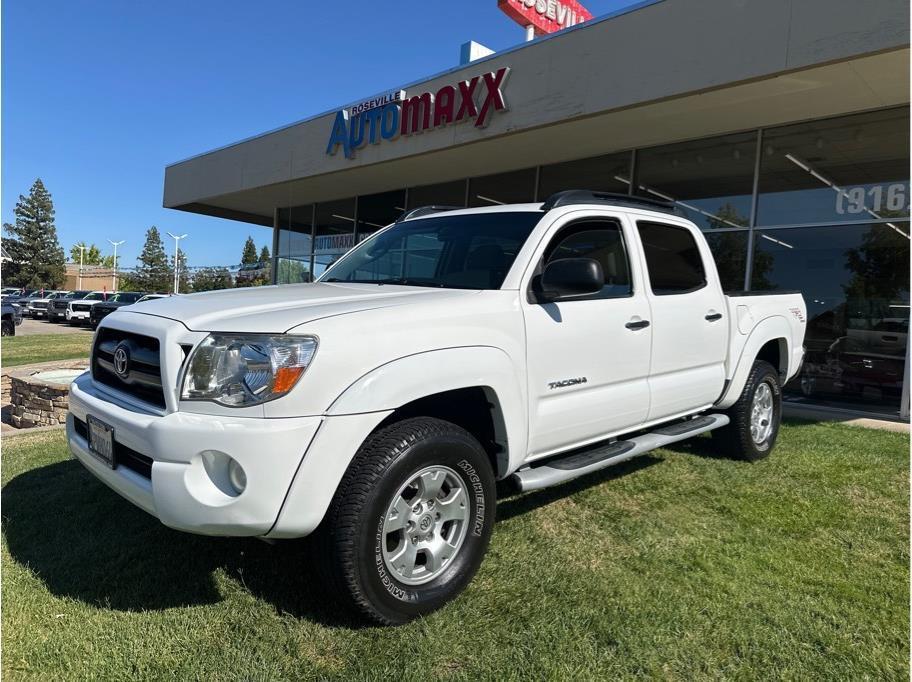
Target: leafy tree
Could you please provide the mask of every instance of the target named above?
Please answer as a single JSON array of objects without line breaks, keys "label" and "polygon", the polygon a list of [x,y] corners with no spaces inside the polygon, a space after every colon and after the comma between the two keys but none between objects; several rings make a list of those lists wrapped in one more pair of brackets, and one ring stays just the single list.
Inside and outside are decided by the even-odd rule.
[{"label": "leafy tree", "polygon": [[252,237],[248,236],[243,249],[241,260],[242,265],[254,264],[258,262],[257,253],[255,243]]},{"label": "leafy tree", "polygon": [[[179,279],[179,293],[188,293],[190,290],[190,275],[185,251],[181,250],[179,253],[179,271],[178,275]],[[174,257],[171,255],[170,262],[170,280],[173,286],[174,272]]]},{"label": "leafy tree", "polygon": [[137,260],[138,264],[133,275],[133,283],[137,284],[140,290],[151,292],[155,291],[166,292],[171,290],[173,278],[173,272],[166,255],[159,231],[156,227],[152,225],[146,233],[146,239],[141,253]]},{"label": "leafy tree", "polygon": [[268,246],[264,245],[260,251],[259,262],[270,262],[271,258],[270,251]]},{"label": "leafy tree", "polygon": [[4,223],[4,228],[9,236],[4,242],[4,246],[11,260],[3,265],[3,284],[35,288],[45,287],[54,288],[61,286],[65,278],[65,254],[59,243],[54,220],[55,213],[51,196],[39,177],[33,184],[27,197],[20,195],[14,210],[15,224]]},{"label": "leafy tree", "polygon": [[231,288],[233,283],[230,273],[227,268],[221,267],[206,267],[198,269],[193,275],[192,284],[194,292],[208,291]]},{"label": "leafy tree", "polygon": [[103,256],[98,246],[93,243],[87,246],[83,240],[73,245],[70,250],[70,262],[78,264],[80,261],[80,246],[85,247],[82,256],[82,263],[85,265],[97,265],[112,268],[114,259],[112,255]]}]

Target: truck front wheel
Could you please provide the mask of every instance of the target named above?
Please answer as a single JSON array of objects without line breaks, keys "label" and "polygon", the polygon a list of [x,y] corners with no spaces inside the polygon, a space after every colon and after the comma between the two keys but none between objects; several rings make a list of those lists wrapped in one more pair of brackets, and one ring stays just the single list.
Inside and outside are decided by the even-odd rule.
[{"label": "truck front wheel", "polygon": [[495,508],[495,480],[488,456],[477,440],[464,429],[440,419],[420,417],[407,419],[378,430],[365,441],[344,476],[318,533],[322,573],[347,603],[377,623],[388,625],[400,624],[437,609],[460,593],[471,581],[485,554],[492,530]]},{"label": "truck front wheel", "polygon": [[781,401],[782,395],[778,372],[767,361],[755,361],[743,390],[737,402],[726,411],[731,420],[728,426],[712,431],[713,439],[720,447],[723,454],[751,461],[756,461],[767,457],[775,444],[781,420]]}]

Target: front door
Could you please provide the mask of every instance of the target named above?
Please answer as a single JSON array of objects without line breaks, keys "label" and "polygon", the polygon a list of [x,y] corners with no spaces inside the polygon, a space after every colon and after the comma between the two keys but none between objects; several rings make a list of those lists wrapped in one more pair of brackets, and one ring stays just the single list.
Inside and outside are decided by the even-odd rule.
[{"label": "front door", "polygon": [[552,230],[537,254],[538,272],[549,261],[561,258],[586,257],[600,261],[606,281],[601,292],[584,298],[554,303],[533,302],[524,294],[523,307],[527,331],[530,410],[530,457],[538,457],[598,440],[612,433],[634,427],[645,421],[649,407],[648,378],[652,329],[643,323],[651,318],[641,274],[630,265],[638,253],[632,227],[624,217],[587,217],[581,210],[582,217],[565,219],[563,224]]}]

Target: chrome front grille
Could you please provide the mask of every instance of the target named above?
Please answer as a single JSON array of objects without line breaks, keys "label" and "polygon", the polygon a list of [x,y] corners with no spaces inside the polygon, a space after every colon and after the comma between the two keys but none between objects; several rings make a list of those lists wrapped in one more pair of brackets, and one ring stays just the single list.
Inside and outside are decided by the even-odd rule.
[{"label": "chrome front grille", "polygon": [[142,401],[162,408],[166,407],[162,378],[159,340],[152,337],[102,326],[97,332],[92,355],[92,376],[95,381],[132,396]]}]

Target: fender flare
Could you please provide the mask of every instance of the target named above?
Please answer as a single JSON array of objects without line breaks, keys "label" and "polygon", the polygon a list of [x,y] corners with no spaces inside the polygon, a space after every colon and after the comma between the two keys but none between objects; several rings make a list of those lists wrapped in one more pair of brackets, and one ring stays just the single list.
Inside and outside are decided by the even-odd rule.
[{"label": "fender flare", "polygon": [[396,359],[366,373],[345,389],[324,412],[323,421],[304,455],[290,485],[275,524],[267,534],[268,538],[293,538],[310,534],[322,520],[340,482],[360,446],[372,431],[397,408],[414,400],[445,391],[479,386],[485,389],[489,401],[495,405],[495,435],[505,449],[499,457],[498,468],[507,467],[497,473],[502,476],[512,472],[525,457],[527,445],[526,408],[524,388],[517,379],[519,375],[510,357],[498,348],[486,346],[468,346],[422,352]]},{"label": "fender flare", "polygon": [[[775,315],[763,319],[755,325],[741,349],[739,359],[731,378],[723,395],[716,403],[716,407],[724,409],[729,407],[735,403],[741,395],[754,361],[763,345],[772,340],[780,338],[784,339],[786,346],[785,353],[781,354],[780,362],[785,362],[786,376],[790,367],[792,350],[791,345],[791,329],[785,317],[779,315]],[[780,366],[777,370],[782,371]]]},{"label": "fender flare", "polygon": [[328,416],[348,415],[396,409],[410,402],[434,394],[462,388],[482,387],[493,405],[495,430],[498,442],[505,448],[496,473],[503,476],[525,458],[527,439],[527,405],[524,387],[518,380],[517,368],[508,354],[499,348],[491,346],[465,346],[426,351],[402,357],[380,366],[360,377],[339,395],[324,413]]}]

